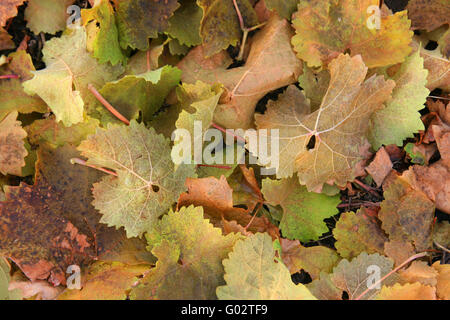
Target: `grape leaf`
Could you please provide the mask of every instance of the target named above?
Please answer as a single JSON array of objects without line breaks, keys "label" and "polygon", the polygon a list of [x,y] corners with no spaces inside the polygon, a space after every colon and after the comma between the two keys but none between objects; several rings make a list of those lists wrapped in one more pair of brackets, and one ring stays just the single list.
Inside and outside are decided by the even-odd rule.
[{"label": "grape leaf", "polygon": [[173,14],[175,10],[180,6],[177,0],[154,0],[150,1],[144,0],[119,0],[116,12],[117,22],[120,38],[120,44],[124,50],[129,46],[133,49],[146,50],[149,48],[149,38],[157,38],[159,32],[163,32],[167,30],[169,26],[169,19]]},{"label": "grape leaf", "polygon": [[[209,57],[217,53],[231,45],[235,46],[242,35],[237,14],[233,4],[233,0],[197,0],[198,5],[203,9],[203,17],[201,23],[200,32],[205,48],[205,56]],[[257,16],[249,0],[237,0],[236,3],[240,10],[245,26],[249,28],[258,24]]]},{"label": "grape leaf", "polygon": [[127,297],[127,293],[143,274],[148,271],[149,266],[145,265],[128,266],[122,263],[116,262],[109,263],[101,262],[96,262],[89,267],[83,279],[83,284],[81,290],[66,289],[62,294],[58,296],[58,300],[125,300]]},{"label": "grape leaf", "polygon": [[301,63],[295,56],[290,44],[291,30],[286,21],[274,16],[255,37],[248,57],[244,66],[227,70],[230,60],[223,52],[214,57],[205,60],[204,56],[205,48],[199,47],[191,51],[177,66],[183,71],[182,82],[194,83],[198,80],[212,84],[219,82],[223,84],[227,92],[216,110],[214,122],[226,128],[239,128],[246,129],[251,127],[254,112],[257,102],[268,93],[272,91],[295,82],[301,72]]},{"label": "grape leaf", "polygon": [[114,9],[108,0],[102,0],[97,2],[93,8],[89,9],[85,9],[81,12],[83,24],[86,26],[87,38],[88,36],[87,46],[88,50],[93,52],[94,57],[98,59],[99,63],[103,63],[110,62],[113,66],[119,63],[125,64],[127,60],[125,53],[122,50],[119,43],[119,36],[114,14]]},{"label": "grape leaf", "polygon": [[346,212],[342,214],[333,231],[333,234],[336,240],[335,246],[340,256],[347,259],[351,259],[364,252],[369,254],[376,253],[384,254],[384,245],[387,239],[383,232],[378,225],[376,220],[368,215],[365,208],[363,207],[356,213],[350,212]]},{"label": "grape leaf", "polygon": [[26,113],[39,112],[43,113],[47,111],[47,106],[43,100],[38,97],[32,97],[25,93],[21,82],[31,79],[33,76],[32,71],[35,71],[30,55],[24,50],[19,50],[9,55],[10,61],[0,72],[0,74],[15,74],[21,77],[18,79],[3,79],[0,83],[0,121],[9,113],[13,111],[17,111],[21,113]]},{"label": "grape leaf", "polygon": [[298,239],[303,242],[311,240],[318,240],[321,235],[329,230],[323,220],[332,216],[338,213],[336,206],[341,202],[339,196],[330,197],[325,195],[307,191],[306,187],[299,185],[297,177],[295,177],[279,180],[272,180],[269,178],[264,179],[262,183],[262,192],[267,202],[272,205],[280,205],[283,209],[283,216],[280,224],[280,228],[284,236],[290,239]]},{"label": "grape leaf", "polygon": [[290,20],[294,12],[297,11],[297,7],[299,0],[264,0],[265,3],[268,9],[276,11],[280,17]]},{"label": "grape leaf", "polygon": [[[180,81],[181,73],[179,69],[169,66],[165,66],[156,70],[146,72],[141,74],[133,75],[127,75],[116,81],[106,83],[100,91],[102,95],[107,101],[113,105],[115,109],[127,119],[137,119],[141,110],[144,121],[149,121],[162,105],[166,97],[169,93]],[[108,113],[101,123],[118,121],[118,120]],[[103,110],[103,106],[98,104],[98,109]]]},{"label": "grape leaf", "polygon": [[304,63],[303,68],[303,74],[299,78],[299,83],[303,90],[305,95],[310,101],[311,110],[313,111],[317,110],[320,106],[323,98],[324,97],[329,86],[330,78],[330,73],[326,70],[321,70],[320,72],[316,72],[311,68],[308,67],[306,63]]},{"label": "grape leaf", "polygon": [[[182,193],[179,198],[177,204],[178,208],[191,205],[204,207],[205,216],[215,225],[219,227],[223,220],[230,221],[235,221],[244,228],[249,224],[248,230],[252,232],[265,232],[268,228],[268,224],[263,218],[259,217],[252,218],[249,211],[243,208],[233,206],[233,190],[229,185],[225,177],[221,175],[220,179],[213,177],[201,178],[197,179],[187,178],[185,183],[188,190],[186,193]],[[249,225],[250,221],[253,222]]]},{"label": "grape leaf", "polygon": [[181,6],[176,10],[174,14],[169,20],[169,26],[167,33],[172,37],[178,40],[179,44],[189,46],[200,45],[202,41],[200,34],[200,27],[201,21],[203,17],[203,11],[197,4],[196,0],[180,0]]},{"label": "grape leaf", "polygon": [[369,29],[369,21],[373,13],[368,10],[370,6],[379,6],[379,0],[363,0],[356,2],[352,0],[335,1],[327,0],[310,1],[302,0],[298,6],[298,12],[293,15],[293,25],[297,33],[292,39],[292,43],[299,58],[307,62],[308,66],[315,67],[328,64],[332,60],[348,50],[352,56],[361,55],[366,65],[370,68],[395,64],[403,61],[412,50],[409,46],[414,32],[409,30],[410,22],[407,17],[406,11],[398,12],[393,15],[385,16],[381,15],[379,30],[376,25]]},{"label": "grape leaf", "polygon": [[27,135],[26,131],[21,126],[21,122],[16,120],[18,115],[18,114],[15,110],[5,117],[0,123],[0,173],[5,175],[8,174],[21,175],[23,166],[25,166],[25,161],[24,159],[28,153],[24,146],[24,140]]},{"label": "grape leaf", "polygon": [[410,283],[402,285],[398,283],[392,286],[383,286],[380,293],[374,299],[381,300],[436,300],[436,289],[430,286],[424,285],[417,282],[410,284]]},{"label": "grape leaf", "polygon": [[21,296],[20,293],[21,292],[16,289],[12,290],[9,290],[10,276],[10,266],[6,259],[2,257],[0,257],[0,300],[21,300]]},{"label": "grape leaf", "polygon": [[[373,76],[365,81],[367,70],[360,56],[351,57],[347,55],[341,55],[330,63],[330,84],[319,109],[309,114],[310,108],[303,93],[293,86],[289,87],[283,95],[276,101],[270,102],[264,115],[255,114],[257,129],[279,129],[279,165],[276,169],[278,178],[290,177],[294,172],[298,172],[299,181],[307,186],[308,190],[320,191],[324,183],[331,184],[335,183],[339,186],[344,186],[346,182],[354,179],[358,170],[357,163],[364,158],[364,150],[368,150],[365,135],[368,129],[368,121],[372,113],[381,108],[383,103],[388,99],[395,84],[392,80],[384,80],[382,76]],[[310,143],[312,138],[314,142],[311,148]]]},{"label": "grape leaf", "polygon": [[[377,274],[382,278],[392,270],[393,262],[389,259],[376,253],[368,255],[367,253],[363,252],[357,257],[350,261],[343,259],[334,269],[331,277],[335,286],[341,290],[347,292],[350,301],[359,297],[372,283],[368,279],[373,272],[373,268],[377,266]],[[396,274],[393,274],[382,281],[381,280],[381,285],[390,285],[396,283],[398,278]],[[380,290],[373,286],[373,288],[360,298],[364,300],[372,299]]]},{"label": "grape leaf", "polygon": [[103,214],[101,222],[117,228],[124,227],[129,237],[138,236],[151,229],[157,220],[177,199],[180,194],[185,190],[184,183],[186,178],[194,175],[194,167],[187,165],[180,165],[176,172],[170,154],[169,141],[161,135],[156,134],[153,128],[146,129],[144,125],[131,120],[130,126],[108,124],[107,129],[98,128],[96,134],[89,136],[87,140],[83,141],[78,148],[87,159],[89,164],[116,170],[117,176],[106,176],[98,183],[94,184],[93,193],[95,199],[92,204]]},{"label": "grape leaf", "polygon": [[112,67],[105,64],[101,65],[90,55],[86,48],[87,41],[85,29],[80,27],[75,29],[71,34],[62,36],[61,38],[54,38],[46,42],[43,50],[44,58],[47,68],[34,72],[34,78],[23,83],[26,94],[37,94],[45,101],[55,114],[57,121],[62,121],[66,127],[83,121],[84,107],[95,106],[97,102],[92,94],[88,91],[88,83],[98,87],[117,77],[123,70],[120,66]]},{"label": "grape leaf", "polygon": [[78,152],[69,145],[56,149],[42,144],[38,152],[38,160],[36,167],[35,185],[30,186],[22,182],[20,186],[5,188],[6,201],[0,203],[0,253],[12,259],[30,280],[47,279],[55,285],[65,282],[65,272],[67,267],[73,264],[82,265],[94,259],[117,245],[117,241],[123,233],[99,224],[99,214],[91,205],[90,189],[94,181],[98,180],[101,175],[96,171],[83,167],[70,165],[70,158],[79,156]]},{"label": "grape leaf", "polygon": [[51,34],[55,34],[56,32],[64,30],[66,26],[68,15],[66,11],[69,6],[75,2],[74,0],[29,0],[25,12],[25,19],[27,22],[27,27],[36,34],[42,32]]},{"label": "grape leaf", "polygon": [[18,11],[17,12],[17,7],[21,5],[22,5],[25,0],[3,0],[0,4],[0,27],[5,25],[8,19],[9,19],[16,16]]},{"label": "grape leaf", "polygon": [[292,282],[289,271],[282,262],[275,262],[275,251],[272,244],[272,240],[270,236],[262,233],[258,233],[236,243],[228,258],[223,261],[226,285],[217,287],[217,295],[219,299],[234,300],[270,300],[274,299],[293,300],[317,300],[304,285],[300,284],[296,285]]},{"label": "grape leaf", "polygon": [[396,85],[392,93],[392,99],[387,102],[385,108],[377,111],[372,115],[368,138],[374,149],[379,149],[381,145],[397,144],[398,146],[402,146],[405,139],[414,137],[414,133],[418,132],[425,129],[420,117],[419,110],[423,109],[426,99],[429,94],[429,90],[425,86],[427,82],[428,71],[423,67],[423,60],[420,56],[419,52],[415,52],[405,60],[400,69],[391,79],[395,81]]},{"label": "grape leaf", "polygon": [[444,24],[450,24],[450,3],[445,0],[412,0],[408,2],[407,11],[408,9],[408,17],[412,20],[412,29],[419,29],[424,30],[431,31],[439,27]]},{"label": "grape leaf", "polygon": [[291,274],[294,274],[298,272],[302,269],[306,271],[311,276],[312,280],[318,279],[321,272],[331,273],[334,266],[341,260],[335,250],[323,246],[303,247],[298,240],[294,241],[285,239],[281,239],[282,253],[282,258],[283,262],[288,268]]},{"label": "grape leaf", "polygon": [[384,196],[385,200],[381,203],[381,208],[379,214],[379,218],[382,222],[382,227],[389,236],[390,240],[412,241],[418,251],[427,250],[431,245],[431,236],[434,213],[434,204],[422,192],[414,190],[406,180],[400,177],[395,177],[384,187]]},{"label": "grape leaf", "polygon": [[222,261],[232,249],[236,241],[243,237],[236,234],[223,235],[220,229],[213,227],[203,216],[203,208],[190,206],[175,212],[171,211],[156,223],[154,227],[146,236],[153,253],[158,259],[156,267],[149,272],[131,292],[131,299],[148,299],[152,298],[163,299],[216,299],[216,287],[224,283],[223,277],[224,271]]}]

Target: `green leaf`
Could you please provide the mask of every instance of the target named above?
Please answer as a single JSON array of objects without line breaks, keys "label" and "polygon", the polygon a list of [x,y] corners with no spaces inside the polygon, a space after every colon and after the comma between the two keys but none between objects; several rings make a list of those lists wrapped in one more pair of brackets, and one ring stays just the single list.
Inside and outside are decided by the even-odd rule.
[{"label": "green leaf", "polygon": [[280,224],[280,228],[284,236],[290,239],[297,239],[303,242],[311,240],[318,240],[321,235],[329,230],[323,220],[332,216],[338,213],[336,206],[340,203],[340,196],[335,196],[331,197],[326,195],[307,191],[306,187],[299,184],[297,177],[287,178],[288,179],[274,180],[267,178],[262,181],[262,192],[267,202],[272,205],[280,205],[283,209],[283,216]]},{"label": "green leaf", "polygon": [[392,98],[386,104],[385,108],[377,111],[371,116],[371,124],[368,135],[369,141],[375,150],[379,149],[383,145],[395,144],[402,147],[404,139],[415,137],[413,134],[425,129],[419,110],[423,109],[426,99],[430,92],[426,87],[428,71],[423,66],[423,58],[420,57],[419,51],[415,51],[402,65],[401,68],[392,78],[396,84],[392,93]]},{"label": "green leaf", "polygon": [[0,256],[0,300],[21,300],[20,291],[17,289],[11,291],[10,292],[8,288],[10,280],[10,266],[6,259]]},{"label": "green leaf", "polygon": [[146,50],[149,48],[149,38],[158,38],[158,33],[167,31],[169,24],[169,20],[175,11],[179,6],[178,0],[119,0],[117,7],[117,22],[120,38],[120,44],[124,50],[129,46],[133,49]]},{"label": "green leaf", "polygon": [[45,69],[33,72],[34,78],[23,83],[26,94],[38,94],[48,105],[54,113],[57,121],[62,121],[66,127],[76,123],[82,122],[85,108],[89,113],[93,107],[97,105],[97,100],[88,89],[88,84],[91,84],[97,88],[114,79],[124,71],[121,66],[112,67],[107,64],[100,65],[97,60],[90,55],[86,48],[87,42],[85,29],[80,27],[75,29],[71,34],[65,35],[60,38],[54,38],[46,42],[43,51],[43,60],[47,66]]},{"label": "green leaf", "polygon": [[[171,90],[179,83],[181,76],[181,72],[178,68],[167,65],[159,69],[135,75],[127,75],[116,81],[106,83],[100,91],[102,95],[107,101],[113,105],[115,109],[127,119],[137,119],[141,110],[142,116],[144,121],[150,121],[155,112],[157,112],[164,102],[164,100]],[[103,111],[106,115],[102,122],[113,122],[118,120],[111,115]],[[98,104],[98,109],[103,110],[103,106]]]},{"label": "green leaf", "polygon": [[114,14],[114,10],[109,0],[102,0],[97,2],[93,8],[89,9],[84,9],[81,13],[83,22],[86,27],[88,38],[87,47],[89,51],[93,51],[93,55],[98,59],[99,63],[103,63],[110,62],[113,66],[119,63],[126,64],[127,58],[119,44],[119,36]]},{"label": "green leaf", "polygon": [[233,251],[229,254],[229,258],[224,260],[223,264],[225,268],[225,280],[227,284],[217,288],[217,295],[219,299],[228,300],[274,300],[278,299],[287,300],[317,300],[303,284],[295,285],[292,281],[289,271],[283,263],[275,261],[275,252],[271,238],[268,234],[258,233],[243,240],[238,241],[234,247]]},{"label": "green leaf", "polygon": [[83,141],[78,148],[87,159],[89,164],[116,170],[117,176],[106,176],[100,182],[95,184],[93,189],[94,199],[93,204],[103,216],[101,222],[117,228],[124,226],[128,237],[139,236],[153,227],[159,217],[167,211],[185,189],[184,182],[187,177],[195,176],[193,166],[181,165],[175,172],[170,153],[169,140],[156,133],[153,128],[147,129],[144,125],[131,120],[130,126],[116,125],[109,124],[106,130],[98,128],[96,134]]},{"label": "green leaf", "polygon": [[217,286],[224,284],[223,276],[224,272],[222,261],[232,249],[236,241],[243,237],[239,234],[231,233],[223,237],[221,229],[216,228],[207,220],[203,218],[203,208],[191,206],[187,208],[183,207],[178,212],[171,212],[162,218],[146,236],[152,252],[158,259],[156,266],[145,276],[137,287],[132,290],[131,299],[188,299],[192,300],[207,299],[216,299],[216,290]]},{"label": "green leaf", "polygon": [[176,10],[174,14],[169,20],[169,26],[167,33],[173,38],[177,39],[181,45],[192,46],[198,45],[202,43],[202,40],[200,36],[200,25],[203,15],[203,10],[197,5],[196,0],[180,0],[181,6]]}]

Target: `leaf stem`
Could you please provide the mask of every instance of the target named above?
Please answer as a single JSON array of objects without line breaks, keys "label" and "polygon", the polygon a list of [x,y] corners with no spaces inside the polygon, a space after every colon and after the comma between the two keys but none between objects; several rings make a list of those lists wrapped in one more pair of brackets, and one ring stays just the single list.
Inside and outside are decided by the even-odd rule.
[{"label": "leaf stem", "polygon": [[20,78],[19,76],[14,74],[9,74],[11,75],[0,75],[0,79],[16,79]]},{"label": "leaf stem", "polygon": [[88,164],[87,163],[86,161],[78,158],[74,158],[70,159],[71,164],[77,164],[95,169],[103,172],[117,177],[118,176],[116,172],[100,167]]},{"label": "leaf stem", "polygon": [[421,252],[410,257],[397,267],[380,279],[374,283],[370,286],[355,299],[353,300],[359,300],[366,294],[375,287],[391,275],[399,270],[405,266],[405,265],[414,260],[425,256],[429,253],[427,252]]},{"label": "leaf stem", "polygon": [[229,131],[214,123],[211,123],[212,126],[217,129],[227,134],[231,135],[242,142],[246,143],[246,140],[243,138]]},{"label": "leaf stem", "polygon": [[224,169],[228,170],[233,168],[229,166],[216,165],[200,164],[198,164],[197,167],[210,167],[215,168]]},{"label": "leaf stem", "polygon": [[92,84],[88,84],[88,88],[93,94],[102,104],[105,108],[109,111],[117,118],[121,121],[128,125],[130,124],[130,121],[123,116],[102,96]]},{"label": "leaf stem", "polygon": [[450,250],[445,247],[437,242],[435,241],[434,240],[434,244],[439,248],[444,251],[448,253],[450,253]]},{"label": "leaf stem", "polygon": [[236,0],[233,0],[233,4],[238,17],[239,22],[242,33],[243,31],[243,35],[242,39],[239,53],[236,59],[236,60],[240,61],[243,60],[244,53],[245,49],[245,45],[248,37],[249,32],[253,31],[265,25],[267,23],[265,22],[257,25],[250,28],[247,28],[246,26],[238,5]]}]

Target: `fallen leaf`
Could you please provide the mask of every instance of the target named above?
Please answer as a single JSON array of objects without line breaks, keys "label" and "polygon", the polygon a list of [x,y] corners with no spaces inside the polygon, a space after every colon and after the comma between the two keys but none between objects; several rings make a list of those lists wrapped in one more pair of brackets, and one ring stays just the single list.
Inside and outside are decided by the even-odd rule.
[{"label": "fallen leaf", "polygon": [[[182,208],[176,212],[171,211],[155,224],[155,228],[146,235],[152,252],[158,259],[156,266],[140,280],[138,285],[131,290],[131,299],[194,299],[198,300],[209,299],[216,299],[216,288],[224,283],[223,277],[224,273],[222,261],[232,249],[237,240],[243,237],[234,233],[223,237],[221,230],[215,227],[203,218],[203,208],[191,206],[187,208]],[[201,287],[197,284],[201,282]]]},{"label": "fallen leaf", "polygon": [[27,27],[37,35],[41,32],[53,34],[66,28],[67,20],[69,16],[66,11],[69,6],[75,2],[75,0],[29,0],[25,12],[25,19],[27,22]]},{"label": "fallen leaf", "polygon": [[444,24],[450,24],[450,4],[445,0],[410,0],[407,6],[408,16],[411,20],[412,23],[411,26],[414,29],[419,29],[424,30],[431,31],[439,27]]},{"label": "fallen leaf", "polygon": [[[249,55],[244,66],[236,68],[228,69],[230,61],[226,54],[222,53],[205,60],[203,47],[198,47],[190,52],[177,66],[183,71],[182,82],[193,83],[198,80],[213,84],[218,82],[224,85],[227,91],[216,109],[214,120],[217,124],[229,129],[246,129],[252,126],[253,116],[256,105],[263,96],[272,91],[295,82],[301,72],[301,62],[296,58],[289,41],[292,33],[287,22],[277,17],[273,17],[253,39]],[[207,78],[202,76],[208,74]]]},{"label": "fallen leaf", "polygon": [[377,25],[369,26],[374,14],[373,10],[368,10],[370,6],[379,6],[379,0],[364,0],[356,2],[352,0],[337,1],[323,0],[316,1],[299,1],[298,10],[294,15],[292,22],[297,34],[292,38],[292,43],[299,58],[307,62],[308,66],[315,67],[328,64],[342,53],[349,51],[352,56],[361,55],[364,62],[369,68],[391,65],[402,62],[411,51],[409,47],[413,34],[409,29],[410,25],[406,11],[397,12],[393,15],[381,16],[379,27]]},{"label": "fallen leaf", "polygon": [[0,27],[5,25],[8,19],[9,19],[16,16],[18,12],[17,9],[18,6],[22,5],[25,0],[2,0],[2,1],[0,5]]},{"label": "fallen leaf", "polygon": [[106,176],[99,182],[94,184],[93,192],[94,196],[93,206],[102,214],[101,222],[117,228],[124,227],[129,237],[138,236],[151,229],[159,217],[177,200],[179,195],[185,190],[183,183],[187,177],[194,176],[194,168],[189,165],[180,165],[176,172],[170,154],[169,141],[161,135],[156,134],[153,128],[146,129],[145,125],[132,121],[130,126],[116,125],[109,124],[106,130],[98,128],[96,134],[89,136],[87,140],[83,141],[78,148],[87,159],[89,164],[116,170],[117,176]]},{"label": "fallen leaf", "polygon": [[392,169],[393,165],[388,154],[382,146],[377,152],[373,161],[367,166],[365,170],[369,173],[374,180],[376,182],[377,186],[381,186],[385,178],[388,176]]},{"label": "fallen leaf", "polygon": [[387,240],[387,238],[379,226],[377,220],[366,213],[366,209],[363,207],[356,212],[358,213],[348,212],[343,213],[333,229],[333,234],[336,240],[335,246],[340,256],[347,259],[351,259],[364,252],[369,254],[376,253],[384,254],[384,245]]},{"label": "fallen leaf", "polygon": [[28,153],[24,146],[24,140],[27,135],[26,131],[21,126],[21,122],[17,120],[18,113],[15,110],[5,117],[0,123],[0,173],[5,175],[8,174],[21,175],[23,166],[25,166],[25,160],[24,160]]},{"label": "fallen leaf", "polygon": [[336,206],[341,202],[339,196],[330,197],[325,195],[307,191],[306,187],[300,185],[296,177],[279,180],[273,180],[269,178],[264,179],[262,183],[262,192],[267,202],[272,205],[280,205],[283,209],[283,216],[280,224],[280,228],[284,236],[289,239],[297,239],[304,242],[311,240],[318,240],[321,235],[329,230],[324,220],[338,213]]},{"label": "fallen leaf", "polygon": [[441,263],[437,261],[431,266],[438,271],[436,290],[437,290],[437,295],[440,299],[445,300],[449,300],[450,298],[450,268],[448,264],[447,265],[443,264],[439,264]]},{"label": "fallen leaf", "polygon": [[266,234],[258,233],[236,243],[228,258],[223,261],[226,285],[217,287],[217,295],[219,299],[228,300],[272,300],[276,299],[291,300],[317,300],[304,285],[300,284],[296,285],[292,282],[289,271],[283,263],[274,261],[275,257],[275,251],[273,247],[271,237]]},{"label": "fallen leaf", "polygon": [[[294,171],[298,173],[300,183],[305,184],[309,190],[320,191],[324,183],[333,184],[333,182],[338,186],[345,186],[347,182],[354,179],[358,171],[357,163],[364,159],[367,142],[365,135],[369,129],[368,121],[373,112],[382,108],[384,102],[388,99],[395,84],[392,80],[385,81],[382,76],[373,76],[364,82],[367,70],[360,56],[351,57],[347,55],[341,55],[330,63],[330,85],[319,109],[312,113],[303,93],[294,87],[289,87],[283,96],[277,101],[270,103],[264,115],[255,115],[258,129],[278,129],[280,157],[277,173],[278,178],[293,176]],[[297,103],[292,104],[291,99],[296,99]]]},{"label": "fallen leaf", "polygon": [[436,289],[430,286],[425,285],[418,283],[408,284],[402,285],[398,283],[392,286],[383,286],[380,293],[374,299],[381,300],[436,300]]}]

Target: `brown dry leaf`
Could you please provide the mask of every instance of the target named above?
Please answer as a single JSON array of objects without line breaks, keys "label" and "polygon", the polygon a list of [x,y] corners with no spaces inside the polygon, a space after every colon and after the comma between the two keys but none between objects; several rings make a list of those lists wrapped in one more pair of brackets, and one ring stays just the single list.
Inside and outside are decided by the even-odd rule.
[{"label": "brown dry leaf", "polygon": [[436,261],[432,266],[434,269],[438,271],[436,290],[437,288],[437,296],[441,299],[446,300],[450,300],[450,265],[448,264],[443,264],[441,265],[439,261]]},{"label": "brown dry leaf", "polygon": [[[309,105],[302,92],[292,86],[277,101],[270,103],[264,115],[255,114],[257,129],[279,129],[279,148],[280,158],[277,173],[278,178],[289,177],[297,170],[300,183],[306,185],[309,191],[320,192],[324,183],[346,186],[347,181],[352,181],[356,176],[361,174],[360,167],[366,156],[369,145],[365,136],[369,128],[369,119],[374,112],[382,108],[385,101],[389,99],[395,83],[391,80],[386,80],[381,76],[373,76],[366,80],[367,69],[360,55],[352,57],[348,55],[341,55],[329,64],[331,77],[329,86],[319,109],[309,114]],[[294,98],[297,103],[291,103]]]},{"label": "brown dry leaf", "polygon": [[12,37],[7,31],[0,27],[0,50],[5,50],[14,49],[15,47],[15,45],[13,41],[12,42]]},{"label": "brown dry leaf", "polygon": [[282,250],[282,259],[284,263],[288,268],[291,274],[298,272],[302,269],[309,273],[312,279],[313,280],[318,279],[321,272],[331,273],[334,266],[341,260],[335,250],[323,246],[303,247],[298,240],[293,241],[281,238],[280,242]]},{"label": "brown dry leaf", "polygon": [[67,144],[63,147],[55,149],[42,145],[38,152],[38,160],[36,167],[35,185],[31,186],[23,183],[19,187],[5,187],[6,201],[0,203],[0,254],[11,258],[30,280],[45,279],[50,277],[49,281],[55,285],[65,282],[65,271],[68,266],[74,264],[82,266],[84,262],[91,261],[105,253],[117,252],[122,247],[124,234],[123,230],[118,231],[99,223],[100,215],[91,204],[93,199],[91,193],[92,184],[100,179],[102,175],[97,171],[86,167],[72,165],[69,159],[80,156],[74,147]]},{"label": "brown dry leaf", "polygon": [[384,147],[381,147],[377,152],[374,159],[370,164],[370,165],[366,167],[366,170],[371,176],[374,180],[376,182],[377,186],[381,186],[384,180],[388,175],[392,169],[393,165],[388,153],[386,151]]},{"label": "brown dry leaf", "polygon": [[20,176],[22,172],[22,167],[26,165],[24,160],[28,153],[24,145],[24,140],[27,135],[26,131],[21,126],[21,122],[16,120],[18,115],[16,110],[5,117],[0,123],[0,173],[5,174],[11,174]]},{"label": "brown dry leaf", "polygon": [[436,270],[429,266],[427,262],[421,261],[413,261],[409,267],[405,270],[398,271],[400,279],[402,283],[413,283],[418,282],[424,285],[436,286],[438,273]]},{"label": "brown dry leaf", "polygon": [[408,2],[407,11],[408,9],[408,16],[411,20],[411,27],[414,29],[419,29],[429,31],[436,29],[442,25],[446,24],[450,24],[450,2],[447,0],[412,0]]},{"label": "brown dry leaf", "polygon": [[182,82],[194,83],[198,80],[214,83],[222,83],[227,90],[216,109],[214,121],[225,128],[239,128],[246,129],[252,126],[254,112],[257,102],[269,92],[296,82],[301,73],[302,67],[301,61],[297,59],[291,47],[290,40],[293,33],[287,21],[274,16],[269,21],[265,27],[255,35],[246,64],[242,67],[227,69],[230,61],[223,52],[208,59],[204,59],[204,50],[201,46],[192,50],[177,66],[183,71]]},{"label": "brown dry leaf", "polygon": [[62,292],[63,288],[60,286],[56,287],[50,284],[46,281],[38,280],[34,281],[30,281],[24,277],[22,273],[19,271],[13,275],[9,285],[9,290],[13,290],[16,289],[20,290],[21,295],[24,299],[45,300],[53,300]]},{"label": "brown dry leaf", "polygon": [[375,299],[380,300],[436,300],[436,288],[429,286],[416,282],[417,283],[402,285],[398,283],[390,287],[384,286],[382,287],[381,292],[377,295]]},{"label": "brown dry leaf", "polygon": [[[220,180],[214,177],[202,178],[187,178],[185,184],[188,189],[188,191],[180,195],[177,206],[180,208],[184,206],[187,207],[191,205],[204,207],[205,215],[216,225],[220,225],[221,220],[235,221],[242,226],[246,227],[252,219],[249,211],[244,209],[233,206],[233,190],[229,185],[225,177],[221,176]],[[254,232],[264,232],[267,228],[267,221],[259,217],[255,217],[247,230]]]},{"label": "brown dry leaf", "polygon": [[391,240],[384,244],[384,251],[385,255],[394,260],[396,268],[405,261],[411,256],[415,254],[414,246],[409,242],[397,240]]},{"label": "brown dry leaf", "polygon": [[351,259],[363,252],[370,253],[378,253],[383,254],[384,248],[384,244],[387,240],[387,238],[379,226],[378,220],[368,215],[366,208],[362,207],[360,208],[357,213],[351,212],[346,212],[342,214],[335,227],[333,230],[333,234],[336,240],[335,246],[340,256],[347,259]]},{"label": "brown dry leaf", "polygon": [[428,199],[426,195],[420,191],[415,190],[405,179],[394,174],[388,177],[383,186],[385,199],[381,204],[381,208],[379,212],[379,218],[382,222],[382,227],[391,240],[408,241],[412,241],[417,251],[423,251],[429,249],[431,245],[432,227],[434,219],[434,205],[432,201]]},{"label": "brown dry leaf", "polygon": [[17,7],[21,5],[26,1],[24,0],[2,0],[0,4],[0,27],[5,25],[8,19],[9,19],[16,16],[18,12]]}]

